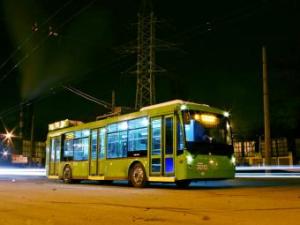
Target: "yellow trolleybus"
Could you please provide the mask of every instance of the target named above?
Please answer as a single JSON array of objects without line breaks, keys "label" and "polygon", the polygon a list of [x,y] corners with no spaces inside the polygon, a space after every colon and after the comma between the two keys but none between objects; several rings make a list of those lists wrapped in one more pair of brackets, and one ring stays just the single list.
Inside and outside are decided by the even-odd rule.
[{"label": "yellow trolleybus", "polygon": [[179,100],[171,101],[145,107],[136,112],[122,115],[118,115],[87,123],[83,123],[67,120],[49,124],[49,130],[46,151],[47,155],[46,164],[47,176],[51,179],[60,179],[67,183],[84,180],[102,180],[106,181],[123,180],[128,180],[133,187],[142,187],[148,182],[174,182],[181,187],[186,187],[194,180],[229,179],[234,178],[235,170],[235,160],[233,156],[233,148],[230,124],[228,118],[229,114],[222,110],[205,105]]}]

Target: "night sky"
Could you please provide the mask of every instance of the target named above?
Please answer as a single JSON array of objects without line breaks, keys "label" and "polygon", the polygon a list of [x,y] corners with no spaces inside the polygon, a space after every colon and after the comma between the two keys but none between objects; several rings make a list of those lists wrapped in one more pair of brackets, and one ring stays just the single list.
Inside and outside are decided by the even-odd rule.
[{"label": "night sky", "polygon": [[[156,76],[157,101],[161,102],[177,98],[203,103],[229,110],[232,116],[232,123],[235,134],[244,137],[254,137],[263,133],[261,48],[264,44],[267,48],[270,83],[271,127],[273,136],[300,136],[299,54],[300,46],[299,6],[296,0],[267,1],[185,1],[152,1],[155,14],[161,22],[157,26],[157,38],[175,44],[176,48],[157,52],[157,64],[168,71]],[[0,6],[1,45],[0,60],[0,90],[1,96],[0,115],[7,127],[11,129],[18,126],[18,111],[20,103],[24,102],[24,110],[27,116],[34,111],[35,119],[35,138],[45,141],[48,123],[66,118],[87,121],[95,120],[96,116],[108,112],[105,108],[83,99],[61,88],[62,85],[71,85],[98,98],[109,102],[111,98],[111,91],[115,89],[117,105],[134,106],[135,96],[135,76],[125,72],[136,63],[136,55],[125,56],[118,53],[121,47],[136,40],[136,23],[140,2],[136,0],[109,1],[13,0],[2,0]],[[50,26],[59,36],[48,36]],[[33,23],[37,23],[38,31],[32,32]]]}]

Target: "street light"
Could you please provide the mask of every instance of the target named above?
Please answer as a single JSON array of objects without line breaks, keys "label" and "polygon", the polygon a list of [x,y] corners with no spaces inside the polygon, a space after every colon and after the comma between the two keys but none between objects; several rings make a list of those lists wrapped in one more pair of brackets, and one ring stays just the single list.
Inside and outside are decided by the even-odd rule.
[{"label": "street light", "polygon": [[11,143],[12,142],[12,138],[16,137],[15,136],[13,132],[15,130],[10,131],[10,133],[7,129],[5,134],[3,134],[4,140],[4,141],[8,141],[6,142]]},{"label": "street light", "polygon": [[14,137],[13,132],[8,132],[7,130],[7,133],[5,135],[5,139],[11,140],[12,137]]}]

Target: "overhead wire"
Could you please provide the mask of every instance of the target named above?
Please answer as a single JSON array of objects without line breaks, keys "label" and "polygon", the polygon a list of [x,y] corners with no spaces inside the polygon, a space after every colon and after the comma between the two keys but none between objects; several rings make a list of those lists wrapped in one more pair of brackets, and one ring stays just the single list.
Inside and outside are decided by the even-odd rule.
[{"label": "overhead wire", "polygon": [[[27,36],[7,58],[7,59],[2,62],[0,66],[0,70],[4,67],[5,67],[8,62],[18,53],[27,42],[31,40],[34,35],[34,32],[31,32],[29,36]],[[74,1],[72,0],[70,0],[67,2],[58,9],[45,20],[40,26],[41,27],[45,26],[47,23],[57,15],[65,8]],[[10,72],[3,75],[0,79],[0,82],[5,79]],[[18,66],[13,66],[13,71],[14,69]]]},{"label": "overhead wire", "polygon": [[[0,113],[0,117],[4,117],[5,116],[13,113],[19,111],[19,109],[21,105],[25,105],[31,103],[38,102],[53,95],[57,93],[63,85],[62,85],[58,87],[51,87],[50,90],[50,95],[48,91],[46,95],[39,96],[38,98],[32,99],[28,100],[30,99],[25,100],[21,103],[19,103],[13,106],[8,109],[1,112]],[[119,64],[119,61],[126,57],[124,56],[119,56],[121,57],[113,58],[115,59],[111,62],[110,62],[103,64],[100,65],[99,68],[104,69],[108,68],[108,67],[112,68],[113,67],[114,69],[114,65]],[[68,79],[64,81],[64,83],[68,83],[75,82],[73,81],[79,78],[71,78],[73,79]],[[84,73],[82,74],[88,74],[92,72],[98,70],[94,68],[92,69],[90,69]],[[87,77],[85,76],[84,76],[85,78]]]},{"label": "overhead wire", "polygon": [[211,20],[209,20],[199,25],[197,25],[188,29],[171,36],[171,38],[178,39],[190,39],[195,36],[197,36],[214,31],[216,27],[221,25],[235,21],[244,17],[249,16],[257,12],[257,10],[263,9],[266,5],[264,4],[257,4],[253,6],[249,6],[237,9],[229,14],[226,15],[220,18],[216,18]]},{"label": "overhead wire", "polygon": [[[49,37],[50,36],[47,36],[41,40],[37,45],[35,45],[33,49],[23,57],[16,63],[14,65],[11,69],[0,78],[0,82],[1,82],[21,64],[37,50],[42,46]],[[72,15],[57,28],[60,29],[70,22],[77,16],[78,16],[86,10],[93,4],[94,4],[96,0],[92,0],[84,7]],[[32,34],[24,40],[17,48],[14,52],[10,54],[9,59],[5,60],[1,65],[2,67],[0,68],[4,67],[9,60],[14,57],[15,54],[21,49],[24,44],[30,40],[33,34]],[[30,102],[25,100],[21,103],[13,106],[8,109],[1,112],[0,113],[0,117],[11,113],[19,110],[20,105]],[[45,24],[51,20],[53,18],[61,11],[70,4],[74,0],[70,0],[57,10],[42,23]]]},{"label": "overhead wire", "polygon": [[[17,68],[28,58],[36,51],[48,40],[50,36],[48,35],[35,45],[29,53],[25,54],[25,56],[20,59],[11,69],[0,78],[0,82],[1,82],[5,79]],[[62,28],[67,24],[73,20],[74,18],[78,16],[86,10],[93,4],[94,4],[96,0],[91,0],[93,1],[89,2],[86,6],[82,8],[78,11],[72,15],[65,21],[61,24],[62,25],[57,26],[57,30],[61,29]]]}]

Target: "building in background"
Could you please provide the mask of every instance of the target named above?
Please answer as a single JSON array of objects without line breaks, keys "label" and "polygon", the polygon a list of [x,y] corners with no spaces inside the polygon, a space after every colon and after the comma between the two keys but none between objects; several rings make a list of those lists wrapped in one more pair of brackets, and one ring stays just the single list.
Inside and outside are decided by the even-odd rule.
[{"label": "building in background", "polygon": [[[287,165],[300,164],[300,138],[293,139],[283,138],[272,138],[272,144],[271,161],[272,165]],[[260,137],[256,140],[242,140],[236,139],[234,142],[234,151],[237,161],[237,165],[265,165],[264,150],[264,139]]]}]

